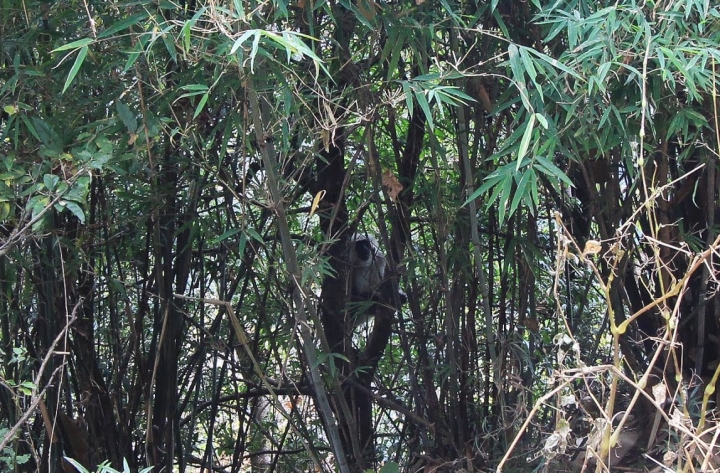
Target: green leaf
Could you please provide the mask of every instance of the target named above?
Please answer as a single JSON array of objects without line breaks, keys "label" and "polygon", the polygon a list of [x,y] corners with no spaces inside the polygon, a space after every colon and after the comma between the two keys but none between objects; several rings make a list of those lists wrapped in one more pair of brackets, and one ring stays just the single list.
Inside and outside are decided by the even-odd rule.
[{"label": "green leaf", "polygon": [[442,88],[445,94],[453,96],[463,103],[468,102],[476,102],[476,100],[464,92],[459,88],[455,86],[447,86]]},{"label": "green leaf", "polygon": [[[210,88],[206,85],[202,84],[189,84],[181,87],[181,90],[185,90],[193,92],[199,92],[203,93],[207,92]],[[180,97],[184,97],[188,95],[184,95]]]},{"label": "green leaf", "polygon": [[255,229],[251,228],[246,228],[245,230],[245,234],[252,239],[262,244],[264,244],[264,240],[263,238]]},{"label": "green leaf", "polygon": [[181,32],[182,44],[183,48],[186,53],[190,52],[191,48],[191,35],[192,29],[204,13],[208,7],[203,6],[195,13],[191,19],[186,21],[183,25]]},{"label": "green leaf", "polygon": [[231,46],[230,54],[234,54],[242,45],[249,37],[257,33],[257,30],[248,30],[243,33],[240,37],[236,39],[232,47]]},{"label": "green leaf", "polygon": [[514,79],[519,82],[524,82],[524,73],[517,45],[510,43],[508,47],[508,57],[510,66],[513,73]]},{"label": "green leaf", "polygon": [[411,84],[407,81],[401,81],[401,85],[405,96],[406,104],[408,111],[408,116],[412,116],[413,114],[414,101],[413,98],[413,92]]},{"label": "green leaf", "polygon": [[79,51],[75,61],[68,75],[61,93],[62,95],[67,90],[76,76],[86,57],[88,52],[88,46],[83,46]]},{"label": "green leaf", "polygon": [[90,182],[91,184],[91,178],[86,175],[82,175],[84,176],[79,176],[74,184],[68,191],[64,196],[66,200],[71,200],[79,202],[84,202],[86,199],[89,192]]},{"label": "green leaf", "polygon": [[514,181],[513,175],[507,175],[503,182],[502,181],[502,186],[498,186],[500,191],[498,198],[499,198],[499,212],[498,217],[500,222],[503,223],[505,220],[505,216],[509,199],[512,192],[512,188]]},{"label": "green leaf", "polygon": [[76,49],[86,47],[94,41],[92,38],[82,38],[84,39],[77,40],[59,47],[50,52],[58,52],[72,49]]},{"label": "green leaf", "polygon": [[41,141],[45,145],[52,148],[60,148],[62,140],[52,127],[39,117],[32,117],[32,122],[34,131],[33,135]]},{"label": "green leaf", "polygon": [[149,12],[145,11],[140,13],[133,15],[127,18],[112,25],[104,31],[98,35],[98,39],[105,38],[132,26],[149,17]]},{"label": "green leaf", "polygon": [[137,129],[137,121],[135,116],[129,107],[125,103],[121,101],[117,101],[116,106],[118,113],[119,117],[130,133],[136,133]]},{"label": "green leaf", "polygon": [[390,461],[390,462],[385,463],[381,469],[380,468],[379,473],[399,473],[400,469],[398,464],[395,462]]},{"label": "green leaf", "polygon": [[521,163],[523,158],[527,152],[529,148],[531,138],[534,130],[534,126],[536,118],[536,114],[531,114],[520,143],[520,146],[518,150],[516,167],[516,171],[520,169]]},{"label": "green leaf", "polygon": [[196,107],[193,117],[193,119],[197,117],[202,111],[204,108],[209,97],[209,93],[204,93],[206,94],[203,94],[197,106]]},{"label": "green leaf", "polygon": [[418,76],[417,76],[412,79],[414,81],[425,82],[432,81],[436,81],[440,79],[441,77],[440,73],[430,73]]},{"label": "green leaf", "polygon": [[85,215],[81,207],[76,202],[68,201],[63,202],[64,207],[68,209],[72,214],[76,216],[81,223],[85,224]]},{"label": "green leaf", "polygon": [[539,113],[535,113],[534,115],[543,128],[546,130],[549,128],[549,124],[547,120],[543,115]]},{"label": "green leaf", "polygon": [[431,130],[434,128],[431,109],[423,91],[419,89],[414,95],[419,105],[426,117],[426,119]]},{"label": "green leaf", "polygon": [[173,62],[178,62],[177,55],[177,51],[174,43],[169,35],[165,34],[162,34],[162,39],[165,46]]},{"label": "green leaf", "polygon": [[390,80],[398,71],[397,67],[402,55],[403,47],[405,43],[407,33],[405,29],[401,28],[393,28],[388,31],[388,39],[383,50],[381,58],[381,63],[383,63],[387,60],[389,54],[389,63],[387,69],[387,80]]},{"label": "green leaf", "polygon": [[528,184],[529,184],[536,180],[536,176],[533,168],[529,168],[524,172],[522,173],[515,192],[508,215],[509,217],[514,214],[521,201],[525,201],[529,196]]},{"label": "green leaf", "polygon": [[250,69],[252,73],[254,70],[254,64],[257,53],[259,49],[259,44],[261,36],[263,32],[260,30],[256,30],[251,49],[250,54],[250,65],[251,63]]},{"label": "green leaf", "polygon": [[236,17],[241,20],[244,20],[246,16],[245,13],[243,6],[243,2],[240,0],[233,0],[233,3]]},{"label": "green leaf", "polygon": [[[245,233],[240,234],[240,239],[238,247],[239,247],[239,255],[244,255],[245,249],[247,242],[247,237]],[[222,237],[222,235],[219,237],[218,238]]]},{"label": "green leaf", "polygon": [[527,51],[528,48],[522,47],[517,49],[519,57],[524,67],[525,72],[527,73],[533,83],[536,87],[541,88],[537,82],[537,73],[534,66],[533,62],[529,55]]},{"label": "green leaf", "polygon": [[59,176],[58,176],[51,174],[45,174],[43,177],[43,182],[45,186],[45,188],[49,191],[53,191],[57,185],[58,181],[60,180]]},{"label": "green leaf", "polygon": [[542,156],[535,156],[535,168],[549,176],[554,177],[562,181],[570,187],[574,187],[573,183],[570,179],[564,172],[548,159]]},{"label": "green leaf", "polygon": [[498,26],[502,32],[505,38],[511,38],[511,36],[505,23],[500,12],[495,9],[492,12],[493,19],[495,20]]},{"label": "green leaf", "polygon": [[556,59],[554,59],[543,53],[532,48],[525,48],[529,53],[534,55],[545,62],[549,65],[566,73],[579,80],[584,81],[584,79],[576,72]]},{"label": "green leaf", "polygon": [[485,183],[473,192],[466,200],[461,207],[463,207],[473,200],[484,194],[489,190],[494,187],[505,179],[507,175],[507,167],[502,168],[488,175],[485,179]]},{"label": "green leaf", "polygon": [[4,221],[9,217],[11,209],[11,207],[10,203],[6,202],[2,201],[4,202],[0,202],[0,222]]},{"label": "green leaf", "polygon": [[214,238],[210,241],[211,246],[217,245],[219,243],[243,231],[239,228],[234,228],[229,230],[228,230],[223,233],[220,235]]}]

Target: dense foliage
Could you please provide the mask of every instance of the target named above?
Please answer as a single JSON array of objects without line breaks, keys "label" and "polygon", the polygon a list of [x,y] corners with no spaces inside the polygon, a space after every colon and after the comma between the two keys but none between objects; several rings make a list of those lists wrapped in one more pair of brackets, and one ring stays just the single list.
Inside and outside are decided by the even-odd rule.
[{"label": "dense foliage", "polygon": [[[604,472],[615,466],[717,469],[716,388],[720,374],[720,301],[717,296],[718,199],[720,8],[708,0],[619,1],[612,5],[581,0],[484,1],[278,0],[3,1],[0,22],[0,237],[0,469],[18,471],[61,471],[155,467],[151,471],[490,471],[579,471],[584,463]],[[387,277],[370,297],[350,293],[349,244],[354,233],[376,235],[388,263]]]}]

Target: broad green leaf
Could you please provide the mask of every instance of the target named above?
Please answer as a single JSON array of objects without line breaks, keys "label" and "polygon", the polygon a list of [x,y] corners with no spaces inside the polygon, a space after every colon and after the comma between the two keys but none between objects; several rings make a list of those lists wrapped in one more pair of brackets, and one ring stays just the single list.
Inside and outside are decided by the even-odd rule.
[{"label": "broad green leaf", "polygon": [[0,203],[0,221],[4,221],[9,217],[11,209],[12,208],[10,203],[8,202],[3,201],[1,202]]},{"label": "broad green leaf", "polygon": [[121,120],[126,127],[130,133],[136,133],[137,129],[137,120],[135,116],[128,106],[122,101],[118,101],[115,105]]},{"label": "broad green leaf", "polygon": [[264,244],[264,240],[263,238],[255,229],[251,228],[246,228],[244,234],[245,234],[252,239],[260,243]]},{"label": "broad green leaf", "polygon": [[177,62],[178,60],[177,55],[177,51],[174,43],[170,37],[166,34],[161,34],[162,40],[173,62]]},{"label": "broad green leaf", "polygon": [[[239,246],[238,244],[239,251],[239,255],[244,255],[245,250],[247,242],[247,237],[245,233],[240,234]],[[226,232],[224,234],[217,238],[221,238]]]},{"label": "broad green leaf", "polygon": [[45,187],[48,191],[52,191],[56,188],[57,184],[60,179],[59,176],[52,174],[45,174],[43,177],[43,182],[45,186]]},{"label": "broad green leaf", "polygon": [[61,138],[50,125],[39,117],[32,117],[33,130],[35,130],[34,134],[45,146],[56,148],[61,148]]},{"label": "broad green leaf", "polygon": [[80,222],[84,224],[85,222],[85,215],[82,209],[76,202],[70,201],[64,201],[64,207],[68,209],[75,217],[77,217]]}]

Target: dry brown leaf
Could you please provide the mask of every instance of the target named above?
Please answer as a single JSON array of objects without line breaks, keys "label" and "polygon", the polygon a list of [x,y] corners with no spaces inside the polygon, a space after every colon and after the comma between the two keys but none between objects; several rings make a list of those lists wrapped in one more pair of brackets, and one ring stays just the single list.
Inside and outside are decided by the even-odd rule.
[{"label": "dry brown leaf", "polygon": [[382,185],[385,189],[388,195],[392,201],[396,201],[399,194],[403,189],[403,186],[394,175],[391,171],[387,170],[383,172],[382,179]]},{"label": "dry brown leaf", "polygon": [[585,245],[584,251],[583,252],[583,256],[589,255],[589,254],[593,255],[597,254],[601,251],[602,247],[600,243],[594,240],[588,240]]},{"label": "dry brown leaf", "polygon": [[533,318],[526,318],[522,319],[522,324],[532,332],[534,333],[538,333],[539,331],[539,323],[537,319]]}]

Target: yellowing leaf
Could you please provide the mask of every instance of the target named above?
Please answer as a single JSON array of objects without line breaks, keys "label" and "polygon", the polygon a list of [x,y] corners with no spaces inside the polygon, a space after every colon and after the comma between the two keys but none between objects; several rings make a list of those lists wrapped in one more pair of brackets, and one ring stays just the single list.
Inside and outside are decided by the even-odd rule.
[{"label": "yellowing leaf", "polygon": [[309,216],[312,217],[314,213],[319,205],[320,201],[325,197],[326,191],[325,190],[321,190],[314,197]]}]

